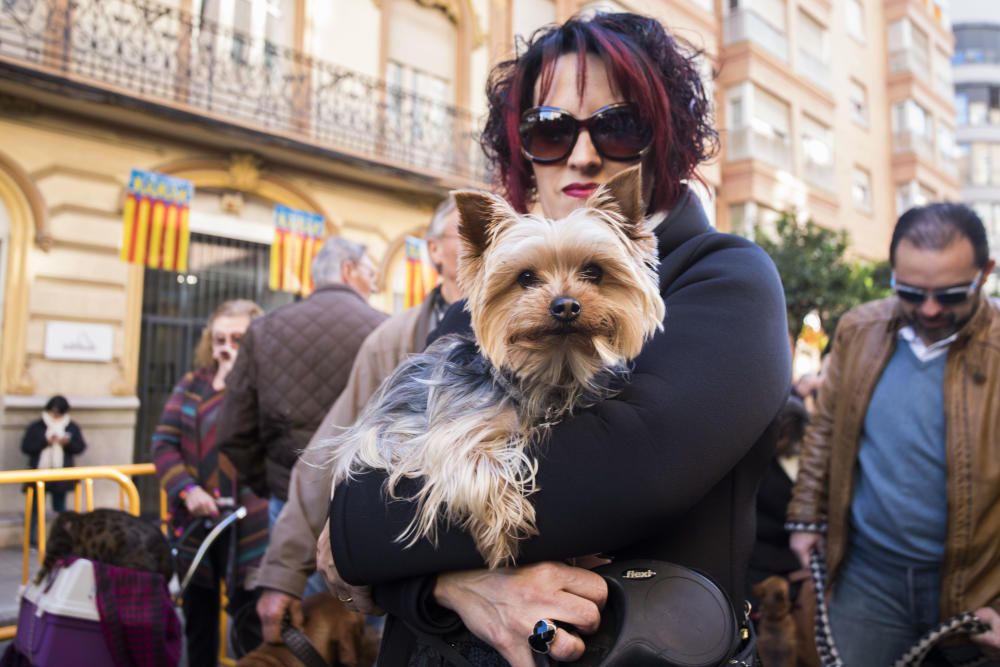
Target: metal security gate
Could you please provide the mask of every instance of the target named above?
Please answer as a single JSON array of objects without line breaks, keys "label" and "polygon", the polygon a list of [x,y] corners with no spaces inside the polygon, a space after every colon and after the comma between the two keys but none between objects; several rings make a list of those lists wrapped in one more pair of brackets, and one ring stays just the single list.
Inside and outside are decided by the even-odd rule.
[{"label": "metal security gate", "polygon": [[[294,299],[289,293],[271,291],[268,286],[269,246],[245,241],[192,233],[189,258],[189,272],[182,274],[151,269],[145,270],[142,318],[138,396],[141,402],[135,431],[134,462],[151,462],[151,438],[172,389],[178,380],[192,368],[194,351],[202,331],[211,315],[220,304],[231,299],[253,299],[267,312]],[[140,478],[141,507],[158,507],[156,479]]]}]

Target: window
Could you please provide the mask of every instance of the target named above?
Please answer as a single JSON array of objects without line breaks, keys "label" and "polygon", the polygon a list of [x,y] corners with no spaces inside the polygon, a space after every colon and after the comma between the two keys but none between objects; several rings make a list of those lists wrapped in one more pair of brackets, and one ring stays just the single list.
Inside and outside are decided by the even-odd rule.
[{"label": "window", "polygon": [[828,62],[827,35],[826,27],[807,13],[799,10],[799,44],[800,51],[811,55],[823,62]]},{"label": "window", "polygon": [[228,49],[231,59],[242,64],[263,62],[269,71],[280,64],[280,51],[294,47],[295,0],[205,0],[201,10],[202,17],[232,31]]},{"label": "window", "polygon": [[896,192],[897,202],[897,214],[901,214],[913,207],[923,206],[937,199],[936,191],[922,183],[914,180],[903,184],[898,187]]},{"label": "window", "polygon": [[868,99],[866,87],[861,83],[856,80],[851,79],[849,83],[849,104],[852,120],[862,126],[868,128]]},{"label": "window", "polygon": [[775,96],[749,83],[745,83],[726,90],[726,160],[754,159],[762,161],[778,168],[788,170],[792,168],[791,161],[789,105]]},{"label": "window", "polygon": [[870,174],[866,169],[859,167],[855,167],[853,172],[852,191],[852,200],[856,209],[867,213],[872,212],[872,187]]},{"label": "window", "polygon": [[830,88],[829,47],[828,42],[828,32],[825,26],[808,14],[800,10],[798,14],[798,57],[796,63],[797,69],[809,80],[826,88]]},{"label": "window", "polygon": [[953,89],[953,83],[951,69],[951,63],[947,53],[939,49],[935,49],[932,67],[934,75],[934,82],[938,92],[944,96],[951,96]]},{"label": "window", "polygon": [[969,124],[969,99],[967,93],[957,90],[955,94],[955,98],[956,120],[959,125],[965,125]]},{"label": "window", "polygon": [[743,128],[746,124],[742,91],[738,89],[734,92],[730,91],[727,108],[727,117],[726,121],[729,129]]},{"label": "window", "polygon": [[956,87],[956,111],[959,123],[974,126],[988,125],[995,126],[1000,126],[1000,86],[996,85],[976,84],[964,84]]},{"label": "window", "polygon": [[864,9],[861,0],[847,0],[846,7],[847,29],[849,34],[856,39],[863,42],[866,40],[865,20]]},{"label": "window", "polygon": [[971,63],[1000,63],[1000,26],[977,24],[969,24],[956,27],[954,31],[956,41],[953,59],[956,64]]},{"label": "window", "polygon": [[985,143],[977,142],[970,146],[969,153],[971,184],[978,186],[1000,186],[1000,144]]},{"label": "window", "polygon": [[894,134],[911,134],[929,142],[933,142],[934,132],[934,120],[924,108],[913,100],[907,100],[892,106],[892,126]]},{"label": "window", "polygon": [[953,164],[957,154],[955,143],[955,134],[954,129],[943,124],[939,124],[937,136],[937,148],[941,159],[949,165]]},{"label": "window", "polygon": [[829,191],[834,191],[833,156],[833,142],[831,129],[805,114],[802,119],[802,129],[801,146],[803,157],[803,175],[808,182]]},{"label": "window", "polygon": [[888,26],[887,35],[887,47],[889,52],[890,70],[894,72],[911,71],[919,74],[923,77],[928,78],[930,74],[930,41],[927,33],[919,29],[909,19],[905,18],[894,22]]}]

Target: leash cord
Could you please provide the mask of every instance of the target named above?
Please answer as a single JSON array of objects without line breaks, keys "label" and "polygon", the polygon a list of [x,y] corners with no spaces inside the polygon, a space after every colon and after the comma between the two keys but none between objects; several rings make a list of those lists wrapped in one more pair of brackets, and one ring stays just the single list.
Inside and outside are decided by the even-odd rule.
[{"label": "leash cord", "polygon": [[[815,636],[816,646],[822,667],[845,667],[834,641],[826,599],[827,570],[825,561],[820,554],[818,549],[814,549],[810,555],[810,570],[816,595]],[[960,635],[974,635],[989,631],[989,626],[970,612],[963,612],[944,621],[923,636],[894,663],[894,667],[918,667],[936,644],[948,638]],[[826,535],[826,525],[818,523],[800,523],[790,522],[785,524],[785,529],[790,532],[811,532]],[[960,663],[954,667],[974,667],[988,662],[985,657],[979,657]]]}]

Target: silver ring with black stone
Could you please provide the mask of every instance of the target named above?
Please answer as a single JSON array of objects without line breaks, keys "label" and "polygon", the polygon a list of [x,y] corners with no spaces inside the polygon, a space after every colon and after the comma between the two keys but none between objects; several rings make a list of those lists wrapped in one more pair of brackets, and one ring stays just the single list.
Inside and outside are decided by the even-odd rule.
[{"label": "silver ring with black stone", "polygon": [[540,619],[534,626],[531,634],[528,638],[529,645],[534,652],[543,655],[548,654],[558,628],[553,620],[546,619]]}]

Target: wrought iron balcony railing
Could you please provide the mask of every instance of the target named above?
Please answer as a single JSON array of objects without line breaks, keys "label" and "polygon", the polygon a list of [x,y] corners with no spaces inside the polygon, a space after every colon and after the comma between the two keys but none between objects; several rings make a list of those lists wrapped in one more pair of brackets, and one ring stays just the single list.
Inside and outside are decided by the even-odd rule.
[{"label": "wrought iron balcony railing", "polygon": [[406,171],[443,175],[481,182],[486,180],[484,161],[477,139],[477,123],[469,112],[386,84],[382,81],[262,40],[256,40],[175,8],[141,0],[1,0],[0,5],[0,63],[159,106],[174,109],[331,151],[351,158],[377,162]]}]

